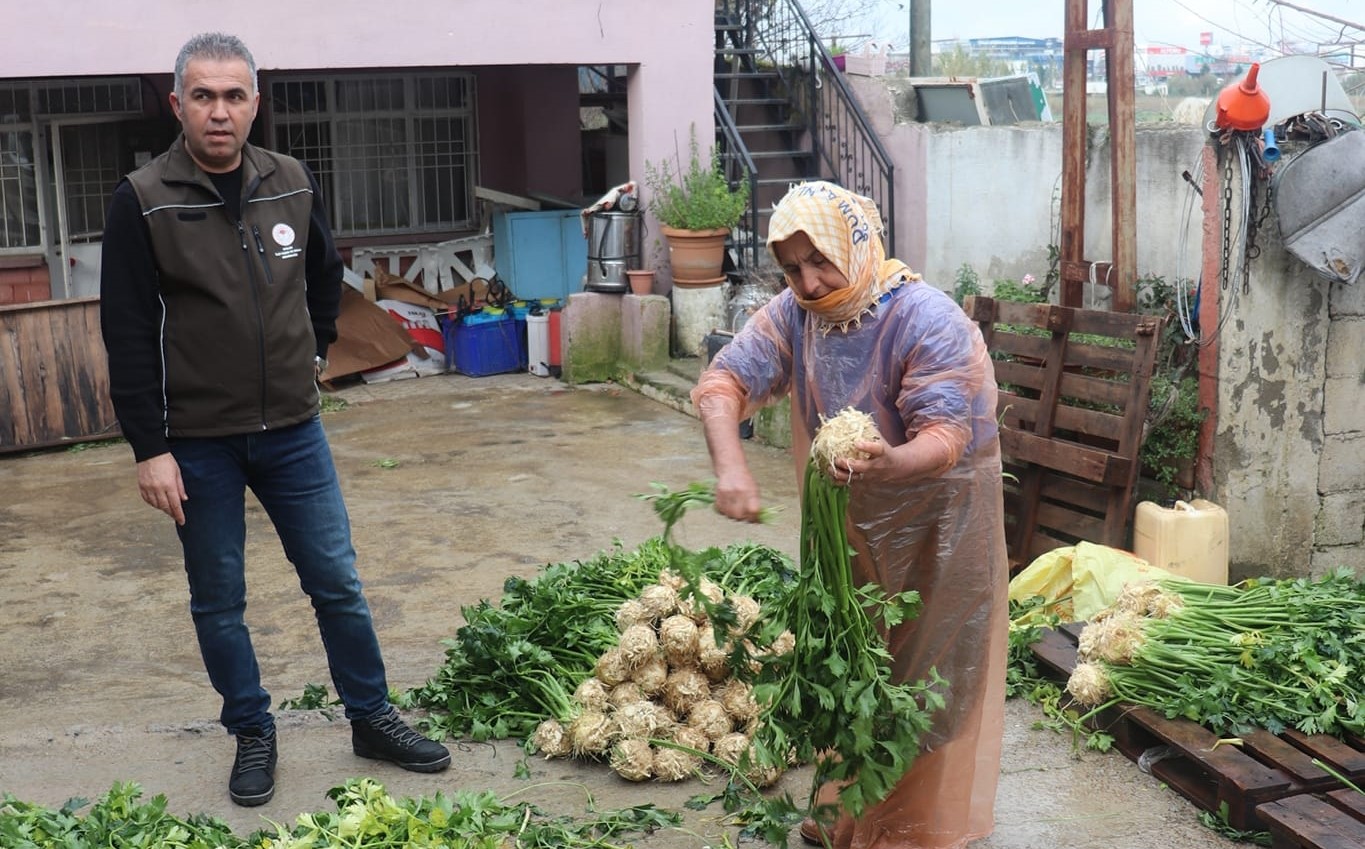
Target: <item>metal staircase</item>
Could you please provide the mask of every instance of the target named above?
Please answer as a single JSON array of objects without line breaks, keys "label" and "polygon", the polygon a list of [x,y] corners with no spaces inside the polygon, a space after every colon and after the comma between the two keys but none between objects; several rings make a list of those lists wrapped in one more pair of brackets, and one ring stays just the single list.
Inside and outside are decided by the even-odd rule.
[{"label": "metal staircase", "polygon": [[888,255],[894,255],[894,166],[844,78],[797,0],[717,0],[715,15],[715,104],[718,152],[732,185],[750,183],[750,208],[737,232],[731,255],[738,271],[760,267],[770,210],[793,183],[814,179],[830,180],[875,200],[885,221]]}]

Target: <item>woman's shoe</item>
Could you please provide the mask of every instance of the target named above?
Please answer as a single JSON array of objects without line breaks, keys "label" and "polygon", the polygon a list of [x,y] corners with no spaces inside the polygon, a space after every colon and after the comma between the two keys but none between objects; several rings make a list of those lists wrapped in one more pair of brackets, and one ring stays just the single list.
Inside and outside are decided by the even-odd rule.
[{"label": "woman's shoe", "polygon": [[824,847],[828,848],[831,845],[822,837],[819,825],[813,818],[808,817],[802,820],[799,830],[800,836],[807,845],[818,847]]}]

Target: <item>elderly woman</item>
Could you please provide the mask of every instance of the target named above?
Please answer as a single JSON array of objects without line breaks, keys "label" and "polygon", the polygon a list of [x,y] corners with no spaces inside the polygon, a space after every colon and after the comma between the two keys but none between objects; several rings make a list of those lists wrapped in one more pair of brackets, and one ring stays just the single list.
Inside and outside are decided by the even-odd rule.
[{"label": "elderly woman", "polygon": [[[856,820],[845,814],[824,833],[811,819],[801,825],[806,842],[864,849],[941,849],[960,847],[991,832],[1002,740],[1006,651],[1008,569],[1004,541],[1001,465],[996,420],[997,392],[990,359],[979,330],[948,296],[884,253],[881,219],[872,201],[828,182],[798,184],[776,207],[769,226],[768,246],[784,272],[787,288],[756,313],[702,375],[691,397],[700,413],[716,479],[716,510],[736,520],[756,521],[761,501],[739,439],[738,423],[763,405],[791,396],[794,457],[800,480],[814,432],[822,421],[849,405],[872,416],[885,441],[858,443],[871,457],[841,464],[839,477],[850,485],[847,521],[856,585],[876,581],[888,594],[915,589],[923,600],[922,614],[887,635],[896,681],[920,680],[934,667],[949,683],[946,708],[933,715],[934,725],[913,765],[887,798]],[[818,801],[832,804],[837,794],[827,786]]]}]

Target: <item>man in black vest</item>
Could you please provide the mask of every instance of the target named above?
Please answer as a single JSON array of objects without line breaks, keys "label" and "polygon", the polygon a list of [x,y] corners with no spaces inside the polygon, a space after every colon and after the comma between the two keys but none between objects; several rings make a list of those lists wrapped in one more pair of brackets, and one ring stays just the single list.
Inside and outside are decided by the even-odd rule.
[{"label": "man in black vest", "polygon": [[111,393],[120,424],[134,452],[141,498],[174,519],[183,550],[196,634],[209,678],[223,700],[221,721],[237,742],[228,793],[239,805],[262,805],[273,796],[277,747],[275,726],[245,620],[245,490],[249,487],[266,510],[313,606],[335,686],[351,722],[354,753],[424,773],[444,770],[451,760],[447,749],[410,729],[389,703],[384,664],[355,565],[349,520],[319,413],[318,378],[336,331],[343,271],[312,173],[299,161],[246,144],[259,104],[255,61],[238,37],[209,32],[188,40],[177,59],[170,103],[183,132],[166,152],[119,183],[109,207],[103,241],[101,324],[109,361]]}]

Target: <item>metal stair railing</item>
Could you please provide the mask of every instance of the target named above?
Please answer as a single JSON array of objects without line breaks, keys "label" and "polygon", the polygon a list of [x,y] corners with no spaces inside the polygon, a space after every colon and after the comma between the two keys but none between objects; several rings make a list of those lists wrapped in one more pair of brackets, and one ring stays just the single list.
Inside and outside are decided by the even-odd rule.
[{"label": "metal stair railing", "polygon": [[[888,256],[895,253],[894,165],[847,83],[797,0],[716,0],[716,19],[730,27],[736,53],[747,68],[756,72],[765,62],[778,74],[783,92],[802,119],[806,139],[824,176],[845,187],[874,199],[885,224],[885,239]],[[758,209],[751,195],[755,218]],[[718,54],[726,49],[718,43]]]},{"label": "metal stair railing", "polygon": [[727,179],[733,188],[742,182],[747,184],[749,201],[739,229],[741,235],[736,241],[736,267],[742,271],[747,268],[756,269],[759,265],[759,244],[758,172],[754,161],[738,130],[734,120],[719,90],[714,90],[715,121],[723,142],[720,157]]}]

